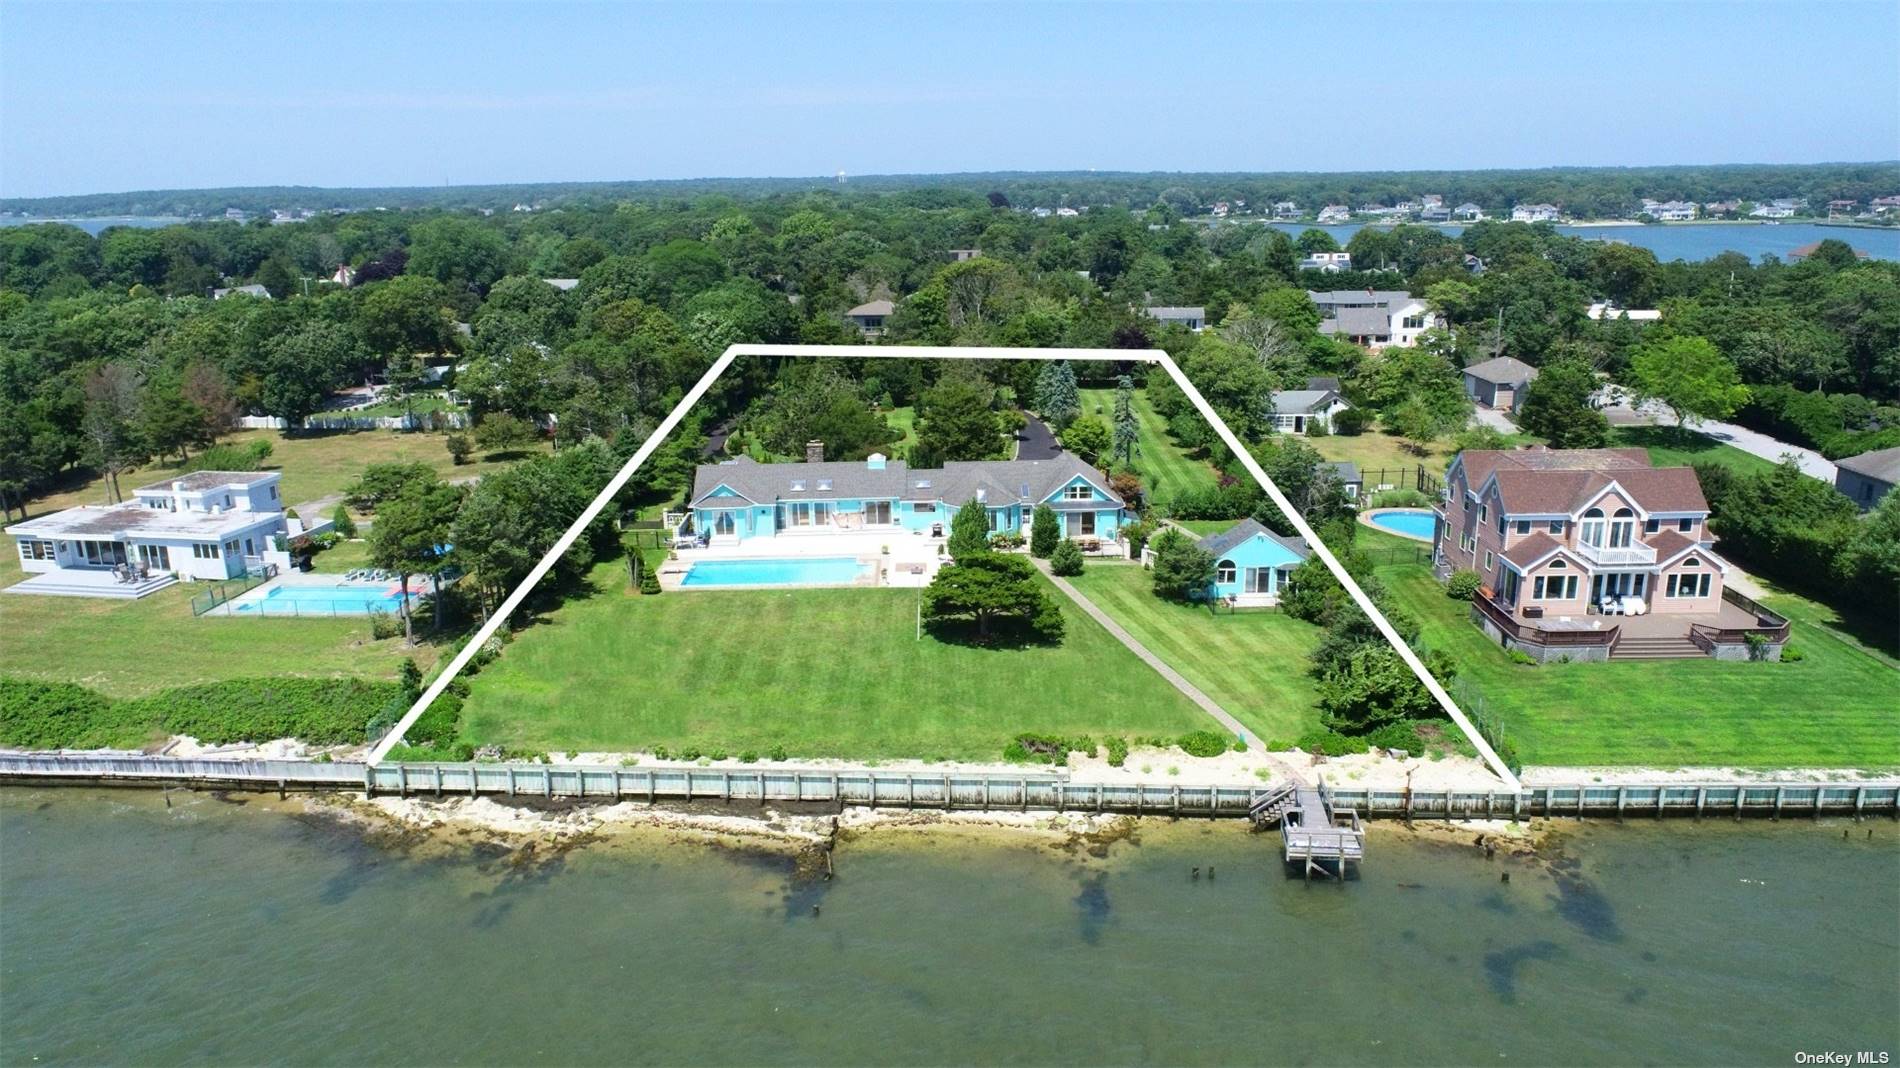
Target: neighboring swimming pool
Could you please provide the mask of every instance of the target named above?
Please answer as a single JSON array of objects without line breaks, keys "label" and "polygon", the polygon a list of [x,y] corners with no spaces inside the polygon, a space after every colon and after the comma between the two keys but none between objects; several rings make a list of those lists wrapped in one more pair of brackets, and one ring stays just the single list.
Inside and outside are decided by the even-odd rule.
[{"label": "neighboring swimming pool", "polygon": [[[275,616],[322,616],[367,615],[373,612],[397,613],[400,609],[401,595],[398,585],[322,584],[283,584],[279,583],[239,598],[228,605],[231,614]],[[412,582],[411,599],[419,597],[419,584]]]},{"label": "neighboring swimming pool", "polygon": [[693,563],[680,584],[688,588],[766,586],[852,585],[870,574],[872,565],[850,558],[792,558],[788,559],[748,559],[704,560]]},{"label": "neighboring swimming pool", "polygon": [[1433,512],[1422,510],[1392,509],[1367,513],[1366,518],[1369,523],[1384,530],[1409,538],[1429,543],[1434,539],[1436,521]]}]

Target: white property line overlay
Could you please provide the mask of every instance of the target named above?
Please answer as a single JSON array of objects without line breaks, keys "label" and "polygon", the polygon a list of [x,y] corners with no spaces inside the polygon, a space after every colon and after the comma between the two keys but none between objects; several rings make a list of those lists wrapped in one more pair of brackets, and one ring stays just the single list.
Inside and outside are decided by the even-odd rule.
[{"label": "white property line overlay", "polygon": [[504,624],[556,562],[598,516],[736,358],[746,356],[1075,361],[1105,362],[1132,361],[1161,365],[1310,546],[1496,773],[1512,789],[1522,789],[1520,782],[1395,629],[1166,352],[1157,350],[737,344],[728,347],[522,580],[391,730],[368,752],[368,762],[380,763],[420,716]]}]

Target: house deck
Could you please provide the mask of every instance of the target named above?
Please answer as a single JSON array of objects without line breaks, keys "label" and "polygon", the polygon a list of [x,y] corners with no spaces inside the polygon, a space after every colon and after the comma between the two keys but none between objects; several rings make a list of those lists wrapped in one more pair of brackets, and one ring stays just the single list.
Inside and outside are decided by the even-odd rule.
[{"label": "house deck", "polygon": [[111,569],[79,568],[70,567],[32,575],[0,592],[52,596],[86,597],[127,600],[141,598],[177,583],[177,577],[170,571],[153,573],[148,577],[130,582],[123,581]]}]

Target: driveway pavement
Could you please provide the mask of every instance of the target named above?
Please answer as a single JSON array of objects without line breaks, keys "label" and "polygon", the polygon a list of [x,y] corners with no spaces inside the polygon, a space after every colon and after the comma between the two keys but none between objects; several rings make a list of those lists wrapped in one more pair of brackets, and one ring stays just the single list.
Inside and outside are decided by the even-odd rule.
[{"label": "driveway pavement", "polygon": [[[1704,421],[1691,428],[1716,440],[1778,464],[1784,455],[1795,455],[1802,472],[1833,485],[1837,466],[1817,452],[1778,440],[1754,430],[1727,422]],[[1679,424],[1664,406],[1654,401],[1638,404],[1620,391],[1607,391],[1599,396],[1604,401],[1603,410],[1612,425],[1651,425],[1674,426]]]},{"label": "driveway pavement", "polygon": [[1479,407],[1474,410],[1473,417],[1474,423],[1491,427],[1507,435],[1519,433],[1519,429],[1506,413],[1494,409]]},{"label": "driveway pavement", "polygon": [[1061,447],[1052,430],[1037,417],[1025,412],[1027,421],[1024,428],[1017,436],[1016,459],[1034,460],[1051,458],[1061,451]]}]

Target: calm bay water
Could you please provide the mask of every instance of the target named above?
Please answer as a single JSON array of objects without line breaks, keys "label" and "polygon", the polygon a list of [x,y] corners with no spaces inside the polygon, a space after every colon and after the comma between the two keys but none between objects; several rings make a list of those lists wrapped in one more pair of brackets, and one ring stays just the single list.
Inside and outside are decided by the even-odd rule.
[{"label": "calm bay water", "polygon": [[[1641,225],[1589,227],[1557,226],[1559,232],[1591,240],[1620,241],[1652,250],[1661,261],[1708,259],[1726,251],[1737,251],[1755,260],[1769,253],[1785,259],[1791,250],[1827,238],[1838,239],[1879,259],[1900,259],[1900,230],[1817,225],[1810,223],[1780,223],[1775,225],[1714,223],[1690,225]],[[1324,229],[1344,246],[1363,225],[1355,224],[1320,227],[1289,223],[1268,224],[1295,236],[1306,228]],[[1462,234],[1460,225],[1441,228],[1449,235]]]},{"label": "calm bay water", "polygon": [[[1900,1049],[1900,833],[1891,822],[1588,826],[1567,837],[1555,859],[1486,860],[1475,850],[1376,832],[1364,879],[1344,887],[1286,879],[1274,858],[1275,841],[1227,823],[1145,823],[1133,841],[1066,850],[995,832],[883,833],[840,845],[834,882],[802,880],[783,857],[629,833],[533,861],[473,837],[428,854],[383,845],[291,805],[175,793],[170,810],[153,793],[0,790],[0,1059],[8,1063],[904,1063],[1791,1064],[1798,1050]],[[1192,865],[1215,868],[1217,879],[1190,880]]]}]

